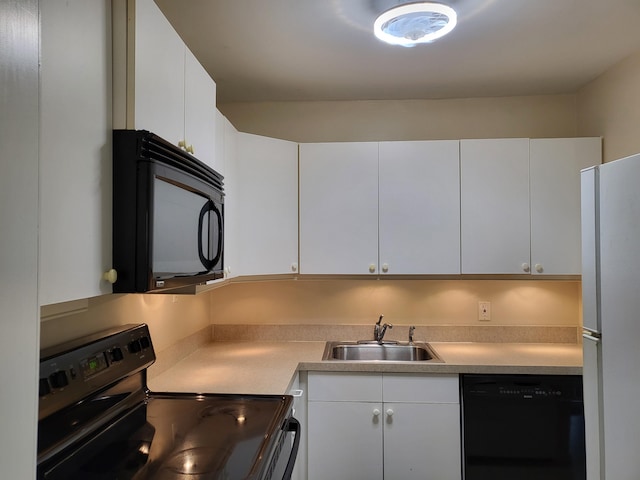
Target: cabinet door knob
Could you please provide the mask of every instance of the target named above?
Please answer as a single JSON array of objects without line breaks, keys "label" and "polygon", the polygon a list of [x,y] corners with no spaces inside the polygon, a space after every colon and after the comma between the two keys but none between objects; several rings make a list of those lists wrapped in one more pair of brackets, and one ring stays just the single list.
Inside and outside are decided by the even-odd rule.
[{"label": "cabinet door knob", "polygon": [[103,273],[102,278],[103,279],[112,284],[114,284],[117,280],[117,271],[114,269],[107,270],[109,271]]},{"label": "cabinet door knob", "polygon": [[369,272],[371,273],[375,273],[376,269],[376,265],[372,263],[372,264],[369,265]]},{"label": "cabinet door knob", "polygon": [[178,143],[178,147],[184,150],[186,149],[186,141],[184,140],[180,140]]},{"label": "cabinet door knob", "polygon": [[394,413],[394,411],[390,408],[386,410],[386,412],[387,416],[392,417]]},{"label": "cabinet door knob", "polygon": [[537,263],[539,264],[535,264],[535,269],[537,273],[543,273],[544,269],[542,265],[542,264]]},{"label": "cabinet door knob", "polygon": [[293,272],[297,272],[298,268],[298,266],[297,262],[293,262],[291,265],[291,271]]},{"label": "cabinet door knob", "polygon": [[382,271],[385,273],[387,273],[389,269],[389,265],[386,263],[385,262],[382,266]]},{"label": "cabinet door knob", "polygon": [[530,267],[529,263],[522,263],[522,270],[525,272],[530,272]]},{"label": "cabinet door knob", "polygon": [[189,145],[186,147],[186,151],[191,154],[193,155],[194,153],[194,149],[193,145]]},{"label": "cabinet door knob", "polygon": [[379,409],[375,408],[372,412],[375,417],[376,417],[380,416],[381,412]]}]

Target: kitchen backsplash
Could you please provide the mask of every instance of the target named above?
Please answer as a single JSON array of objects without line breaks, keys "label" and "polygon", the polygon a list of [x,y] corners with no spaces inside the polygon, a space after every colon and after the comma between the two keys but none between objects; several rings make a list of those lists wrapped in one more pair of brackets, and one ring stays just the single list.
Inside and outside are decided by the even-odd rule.
[{"label": "kitchen backsplash", "polygon": [[[580,281],[511,280],[416,280],[288,279],[263,281],[236,282],[196,296],[130,294],[126,295],[107,295],[88,299],[79,308],[75,305],[71,314],[59,314],[60,308],[42,307],[41,346],[45,347],[116,325],[131,323],[148,323],[157,352],[162,351],[191,338],[200,339],[210,325],[215,325],[214,332],[224,333],[223,325],[348,326],[361,325],[364,330],[375,322],[380,314],[385,314],[385,321],[400,326],[389,333],[403,338],[404,325],[416,325],[419,333],[429,335],[432,340],[493,341],[500,337],[523,341],[569,341],[581,321],[580,300]],[[478,321],[478,301],[491,301],[491,321]],[[291,329],[276,331],[276,335],[291,336]],[[240,330],[230,330],[226,333],[233,337]],[[544,327],[554,327],[548,333]],[[260,334],[260,328],[251,334]]]},{"label": "kitchen backsplash", "polygon": [[[235,283],[211,292],[211,324],[373,324],[382,313],[387,323],[426,325],[460,325],[579,326],[581,321],[581,285],[580,281],[536,280],[380,280],[307,279],[270,281]],[[491,302],[491,321],[478,321],[478,304],[481,300]]]}]

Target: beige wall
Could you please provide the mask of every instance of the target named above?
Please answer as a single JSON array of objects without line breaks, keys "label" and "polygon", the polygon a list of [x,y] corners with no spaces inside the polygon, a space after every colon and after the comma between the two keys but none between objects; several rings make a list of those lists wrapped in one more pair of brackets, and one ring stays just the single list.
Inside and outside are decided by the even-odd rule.
[{"label": "beige wall", "polygon": [[[156,351],[161,351],[176,342],[197,332],[210,324],[209,297],[205,294],[194,296],[179,295],[135,294],[121,295],[115,294],[91,298],[86,302],[85,307],[77,313],[48,319],[44,316],[41,326],[41,347],[45,347],[118,325],[144,323],[148,324]],[[50,308],[42,307],[43,315],[49,314]]]},{"label": "beige wall", "polygon": [[[580,281],[490,280],[302,280],[293,280],[235,283],[211,293],[212,323],[217,324],[373,324],[381,313],[387,321],[396,324],[439,325],[578,325],[580,321]],[[491,301],[491,322],[478,322],[478,301]]]},{"label": "beige wall", "polygon": [[551,95],[544,96],[481,98],[440,100],[298,102],[237,103],[220,105],[220,110],[240,131],[300,142],[406,140],[519,137],[576,137],[576,95]]},{"label": "beige wall", "polygon": [[603,136],[603,161],[610,161],[640,152],[640,51],[619,63],[583,88],[578,93],[578,134],[582,136]]}]

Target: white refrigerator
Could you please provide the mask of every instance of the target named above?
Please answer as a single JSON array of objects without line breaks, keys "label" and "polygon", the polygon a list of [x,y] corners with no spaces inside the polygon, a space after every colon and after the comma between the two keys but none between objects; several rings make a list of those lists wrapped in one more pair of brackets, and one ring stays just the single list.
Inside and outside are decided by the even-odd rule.
[{"label": "white refrigerator", "polygon": [[584,371],[583,369],[588,480],[640,480],[640,153],[615,161],[583,170],[581,174],[582,190],[582,245],[583,267],[582,274]]}]

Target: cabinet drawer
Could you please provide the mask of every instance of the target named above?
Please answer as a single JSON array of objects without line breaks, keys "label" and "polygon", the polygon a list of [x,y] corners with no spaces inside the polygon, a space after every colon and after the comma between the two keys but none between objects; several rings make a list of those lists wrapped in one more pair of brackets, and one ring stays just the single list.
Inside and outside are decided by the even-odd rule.
[{"label": "cabinet drawer", "polygon": [[436,375],[414,374],[383,374],[383,398],[385,402],[437,403],[459,403],[459,384],[458,375]]},{"label": "cabinet drawer", "polygon": [[382,402],[382,378],[381,374],[354,373],[336,372],[309,372],[308,379],[308,397],[309,401],[345,401],[378,402]]}]

